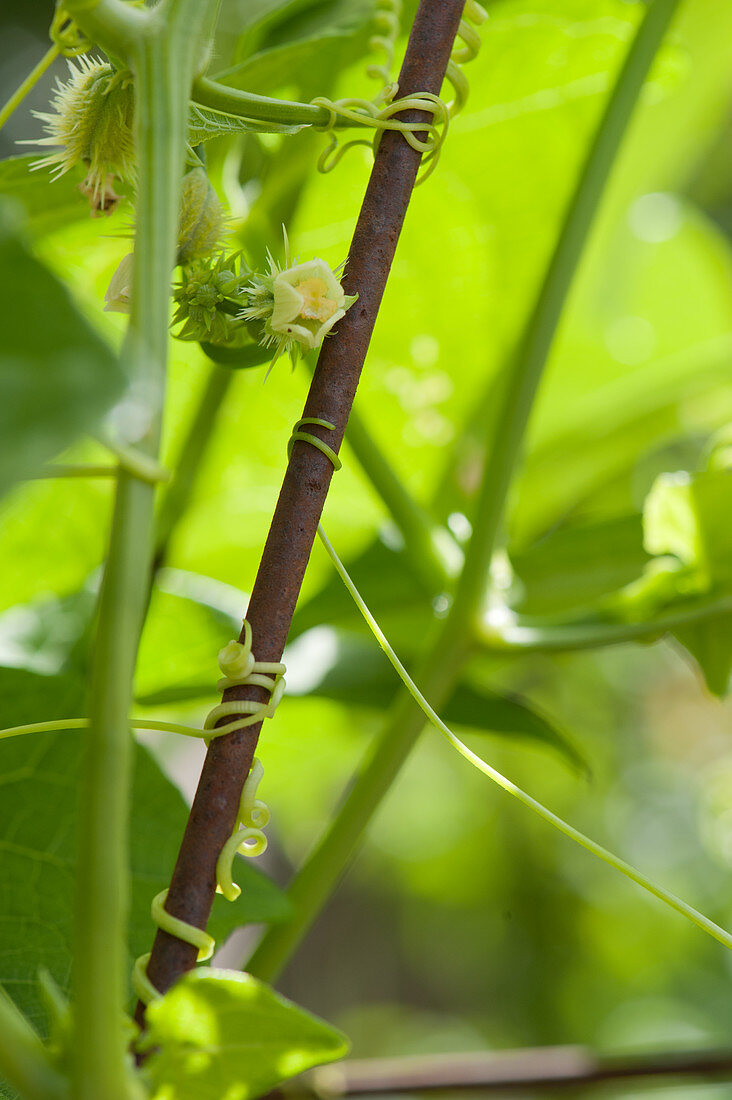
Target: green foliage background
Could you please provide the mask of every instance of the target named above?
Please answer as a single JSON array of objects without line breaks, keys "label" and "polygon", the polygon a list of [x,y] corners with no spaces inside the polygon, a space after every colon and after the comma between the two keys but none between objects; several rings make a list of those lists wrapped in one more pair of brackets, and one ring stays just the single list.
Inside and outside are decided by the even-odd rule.
[{"label": "green foliage background", "polygon": [[[729,1038],[731,962],[722,949],[514,806],[427,732],[376,820],[356,865],[285,975],[282,991],[345,1029],[360,1055],[578,1042],[609,1050],[724,1044]],[[639,511],[657,473],[699,467],[708,435],[732,419],[732,256],[729,238],[732,173],[723,152],[732,100],[732,9],[713,0],[686,0],[632,125],[561,327],[531,426],[526,458],[511,500],[507,530],[521,610],[533,614],[580,610],[638,576],[644,564]],[[452,129],[437,172],[414,197],[359,392],[358,409],[409,487],[459,532],[476,481],[478,431],[491,408],[490,387],[527,314],[602,102],[638,18],[638,5],[617,0],[501,0],[491,5],[480,57],[469,66],[469,107]],[[529,699],[547,736],[482,735],[476,746],[543,801],[725,925],[732,926],[732,764],[730,707],[711,696],[675,642],[650,646],[472,660],[468,680],[474,694],[517,693]],[[263,387],[259,371],[237,373],[153,604],[141,650],[138,712],[199,722],[214,698],[216,650],[242,614],[279,488],[291,426],[300,414],[308,372],[279,365]],[[333,580],[325,555],[316,547],[303,594],[302,633],[286,656],[293,690],[262,737],[263,793],[273,810],[269,855],[259,864],[282,883],[325,826],[348,775],[379,726],[378,707],[364,705],[363,689],[320,690],[332,670],[364,665],[362,631],[348,608],[333,628],[335,607],[319,592]],[[104,544],[111,489],[101,481],[23,483],[0,503],[0,662],[47,676],[83,662],[83,629]],[[353,153],[328,177],[312,170],[322,139],[305,132],[291,137],[247,135],[232,215],[254,210],[242,233],[255,259],[290,173],[308,173],[302,201],[287,228],[296,253],[344,259],[368,171],[368,156]],[[93,330],[117,344],[122,322],[100,311],[104,290],[127,245],[129,206],[100,228],[64,180],[27,211],[35,254],[63,278]],[[388,518],[347,447],[326,508],[325,527],[343,557],[355,557],[371,545]],[[267,56],[237,70],[237,55],[220,46],[220,65],[254,91],[291,92],[314,95],[312,67],[283,56],[274,28]],[[342,50],[360,51],[358,33],[338,30],[338,8],[356,21],[357,5],[321,5],[313,34],[341,95],[367,90],[362,60],[337,75]],[[196,345],[175,343],[165,451],[171,457],[209,368]],[[405,582],[383,608],[383,625],[407,659],[441,608]],[[191,796],[202,748],[153,734],[145,739],[166,772]],[[209,147],[212,175],[229,181],[232,175],[215,143]],[[228,962],[242,961],[245,933],[227,947]],[[477,703],[465,730],[486,724]],[[179,816],[171,815],[169,846],[178,840]],[[85,443],[65,457],[96,457]],[[0,185],[14,191],[9,168]]]}]

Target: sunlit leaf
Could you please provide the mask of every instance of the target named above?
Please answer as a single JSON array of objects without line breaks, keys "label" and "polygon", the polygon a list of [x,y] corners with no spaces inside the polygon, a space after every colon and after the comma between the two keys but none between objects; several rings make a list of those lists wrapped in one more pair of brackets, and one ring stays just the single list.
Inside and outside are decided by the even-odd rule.
[{"label": "sunlit leaf", "polygon": [[78,186],[86,176],[81,165],[53,181],[48,170],[32,171],[32,166],[38,162],[39,154],[10,157],[0,161],[0,195],[22,202],[29,229],[35,234],[47,233],[74,220],[90,217],[89,201],[79,191]]},{"label": "sunlit leaf", "polygon": [[155,1051],[146,1065],[146,1074],[152,1085],[154,1100],[221,1100],[225,1096],[251,1100],[311,1067],[343,1057],[348,1051],[348,1041],[342,1033],[289,1001],[249,975],[225,970],[204,969],[187,974],[166,996],[150,1005],[147,1015],[149,1031],[144,1044]]},{"label": "sunlit leaf", "polygon": [[699,573],[707,584],[732,580],[732,530],[729,519],[732,508],[732,470],[707,470],[694,476],[684,472],[661,475],[656,481],[647,499],[644,511],[644,540],[647,550],[654,554],[672,554]]},{"label": "sunlit leaf", "polygon": [[368,36],[374,33],[373,20],[376,9],[375,0],[328,0],[318,3],[301,1],[297,3],[260,6],[258,21],[254,20],[240,39],[236,54],[236,63],[219,75],[225,82],[248,91],[269,92],[284,85],[312,85],[318,73],[336,61],[342,68],[366,51]]}]

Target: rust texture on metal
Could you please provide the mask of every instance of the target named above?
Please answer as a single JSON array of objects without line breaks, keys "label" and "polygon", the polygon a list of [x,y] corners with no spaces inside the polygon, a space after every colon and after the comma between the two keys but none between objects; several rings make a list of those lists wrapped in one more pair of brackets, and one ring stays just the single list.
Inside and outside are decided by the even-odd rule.
[{"label": "rust texture on metal", "polygon": [[686,1050],[603,1057],[584,1047],[545,1047],[494,1052],[463,1053],[459,1055],[441,1054],[351,1060],[313,1070],[288,1085],[286,1092],[276,1090],[268,1094],[268,1100],[286,1096],[290,1100],[312,1100],[325,1096],[341,1098],[409,1095],[415,1093],[459,1094],[463,1096],[480,1096],[493,1093],[533,1096],[545,1092],[555,1095],[558,1088],[565,1095],[594,1086],[615,1081],[662,1078],[665,1085],[679,1078],[722,1081],[732,1079],[732,1050]]},{"label": "rust texture on metal", "polygon": [[[347,293],[358,293],[358,300],[341,320],[336,333],[324,342],[302,416],[323,418],[335,425],[335,429],[308,428],[337,451],[340,447],[421,158],[397,132],[385,132],[380,142],[350,249],[343,284]],[[318,449],[299,441],[293,447],[247,611],[253,633],[255,657],[261,661],[277,661],[281,658],[333,471],[330,461]],[[260,730],[257,725],[213,740],[207,754],[170,885],[166,908],[176,917],[205,929],[215,892],[217,857],[234,827],[242,785],[250,769]],[[410,35],[399,79],[400,96],[419,90],[439,94],[465,0],[421,0]],[[159,929],[156,936],[147,973],[157,989],[164,991],[196,962],[196,949]],[[266,698],[261,688],[231,688],[224,699]],[[427,121],[425,112],[406,111],[400,116],[409,121]]]}]

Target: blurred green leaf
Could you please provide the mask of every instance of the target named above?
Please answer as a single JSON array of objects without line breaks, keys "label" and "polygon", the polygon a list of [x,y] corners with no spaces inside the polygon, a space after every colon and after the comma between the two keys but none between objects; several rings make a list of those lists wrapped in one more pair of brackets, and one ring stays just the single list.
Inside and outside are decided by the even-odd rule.
[{"label": "blurred green leaf", "polygon": [[[220,674],[216,662],[219,649],[233,637],[237,637],[241,628],[241,616],[246,606],[246,597],[242,592],[238,616],[210,603],[217,598],[224,587],[209,578],[196,577],[168,569],[160,580],[167,586],[176,585],[178,592],[155,588],[141,642],[136,673],[136,693],[141,700],[164,685],[173,693],[167,699],[192,697],[186,690],[193,683],[204,689],[193,698],[216,694],[216,683]],[[228,591],[227,596],[232,605],[236,599]],[[175,644],[171,645],[171,638],[175,638]]]},{"label": "blurred green leaf", "polygon": [[48,233],[75,220],[81,220],[90,216],[89,202],[79,191],[78,186],[86,176],[82,166],[77,166],[54,181],[48,170],[31,171],[32,166],[39,161],[39,153],[6,158],[0,161],[0,196],[16,199],[22,203],[29,229],[35,236]]},{"label": "blurred green leaf", "polygon": [[[345,564],[368,606],[394,645],[408,647],[408,653],[412,652],[415,641],[415,631],[428,629],[434,618],[432,607],[432,595],[421,582],[419,572],[412,567],[404,550],[387,544],[382,538],[378,538]],[[290,643],[306,630],[324,623],[370,633],[352,599],[335,571],[330,571],[325,582],[318,592],[298,606],[288,637]]]},{"label": "blurred green leaf", "polygon": [[6,304],[0,353],[0,494],[16,480],[30,475],[84,432],[92,429],[124,388],[124,376],[116,356],[77,311],[64,287],[27,249],[15,231],[14,205],[0,207],[0,297]]},{"label": "blurred green leaf", "polygon": [[[69,992],[76,850],[77,808],[84,740],[83,732],[69,731],[56,734],[36,734],[0,741],[0,771],[3,787],[3,812],[0,821],[0,850],[4,867],[0,882],[0,926],[6,929],[0,948],[0,982],[34,1024],[44,1030],[44,1014],[36,978],[39,968],[46,967],[63,991]],[[136,745],[130,840],[131,896],[128,943],[130,968],[135,957],[149,950],[155,929],[149,911],[152,897],[167,886],[187,814],[183,799],[145,749]],[[0,669],[0,726],[82,715],[85,693],[82,681],[71,676],[41,676],[21,669]],[[290,909],[283,893],[248,863],[238,859],[236,875],[243,893],[235,904],[218,897],[209,927],[221,943],[233,929],[247,922],[285,919]]]},{"label": "blurred green leaf", "polygon": [[[518,694],[502,693],[464,677],[441,709],[441,716],[448,725],[460,726],[478,732],[505,735],[539,743],[558,752],[576,768],[587,771],[587,762],[568,736],[544,713]],[[307,694],[363,707],[384,709],[390,705],[401,686],[399,679],[385,656],[374,641],[368,644],[340,635],[335,650],[322,670],[309,663],[308,670],[313,681],[320,674],[320,678],[308,684]],[[298,643],[298,654],[309,645],[306,635]]]},{"label": "blurred green leaf", "polygon": [[721,698],[728,694],[732,672],[732,615],[727,614],[695,624],[691,624],[674,631],[675,636],[684,649],[689,653],[701,670],[710,693]]},{"label": "blurred green leaf", "polygon": [[217,78],[235,87],[260,93],[271,92],[285,85],[295,85],[313,89],[312,94],[316,94],[318,74],[335,63],[342,69],[366,51],[369,36],[374,33],[373,19],[376,8],[374,0],[310,0],[306,2],[259,6],[259,19],[250,23],[237,46],[235,64],[218,74]]},{"label": "blurred green leaf", "polygon": [[343,1057],[350,1049],[346,1036],[248,975],[227,970],[201,969],[185,975],[164,997],[148,1006],[146,1048],[155,1050],[146,1064],[145,1072],[152,1085],[154,1100],[222,1100],[223,1096],[244,1100],[252,1100],[308,1068]]},{"label": "blurred green leaf", "polygon": [[574,612],[594,605],[605,596],[638,577],[649,557],[643,546],[641,518],[640,513],[603,519],[565,524],[512,557],[511,563],[516,575],[515,593],[511,603],[524,614],[535,615]]},{"label": "blurred green leaf", "polygon": [[650,554],[673,554],[686,565],[694,568],[707,585],[732,580],[732,528],[729,521],[732,510],[732,470],[718,469],[691,475],[685,472],[662,474],[653,485],[644,509],[644,543]]}]

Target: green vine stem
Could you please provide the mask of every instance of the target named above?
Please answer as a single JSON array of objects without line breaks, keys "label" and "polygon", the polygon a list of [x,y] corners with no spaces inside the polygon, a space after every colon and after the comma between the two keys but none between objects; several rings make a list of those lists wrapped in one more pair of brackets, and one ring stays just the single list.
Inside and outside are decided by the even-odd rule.
[{"label": "green vine stem", "polygon": [[485,620],[479,628],[478,639],[485,651],[495,651],[502,654],[538,652],[559,652],[598,648],[664,635],[687,624],[709,620],[732,612],[732,597],[726,596],[690,602],[660,614],[652,620],[633,622],[590,620],[543,622],[515,616],[500,624]]},{"label": "green vine stem", "polygon": [[173,464],[174,473],[161,501],[156,522],[155,543],[153,559],[153,574],[166,562],[168,549],[174,530],[188,505],[196,476],[203,457],[208,447],[217,418],[235,377],[234,371],[212,366],[205,381],[202,391],[180,446],[177,459]]},{"label": "green vine stem", "polygon": [[166,3],[159,4],[153,16],[151,12],[125,0],[65,0],[64,8],[88,38],[99,46],[109,55],[129,63],[132,59],[132,53],[156,25],[158,29],[165,18]]},{"label": "green vine stem", "polygon": [[60,1100],[67,1095],[67,1085],[63,1078],[52,1066],[48,1055],[36,1033],[4,992],[0,990],[0,1034],[2,1038],[0,1045],[0,1078],[20,1093],[24,1100]]},{"label": "green vine stem", "polygon": [[[513,358],[498,400],[496,425],[478,496],[474,529],[452,606],[437,640],[413,677],[437,712],[450,693],[473,642],[512,475],[539,382],[566,298],[616,155],[647,74],[676,9],[678,0],[652,0],[623,64],[590,147],[536,301]],[[334,888],[359,843],[364,830],[410,752],[425,722],[407,692],[401,692],[382,732],[352,784],[341,809],[289,888],[294,915],[289,922],[269,928],[246,967],[251,974],[269,980],[277,977]]]},{"label": "green vine stem", "polygon": [[327,126],[330,117],[327,109],[321,106],[276,99],[242,91],[219,83],[209,78],[200,76],[193,85],[192,95],[194,102],[209,108],[248,119],[284,125],[301,126]]},{"label": "green vine stem", "polygon": [[34,68],[23,81],[0,110],[0,129],[2,129],[8,120],[55,60],[60,54],[60,49],[55,43],[49,49]]},{"label": "green vine stem", "polygon": [[[125,1100],[135,1093],[127,1071],[126,1037],[121,1023],[127,994],[126,951],[128,888],[127,844],[131,742],[128,719],[136,654],[145,609],[152,552],[154,485],[122,469],[119,474],[108,556],[102,587],[90,683],[89,732],[81,792],[74,957],[76,1035],[71,1091],[76,1100]],[[146,11],[112,0],[103,0],[92,9],[71,0],[66,7],[84,32],[109,51],[130,61],[136,82],[138,175],[137,224],[132,315],[124,350],[132,376],[145,387],[149,416],[135,445],[154,460],[158,452],[167,355],[171,273],[175,255],[180,187],[185,151],[189,95],[199,42],[198,31],[215,1],[180,0]]]}]

